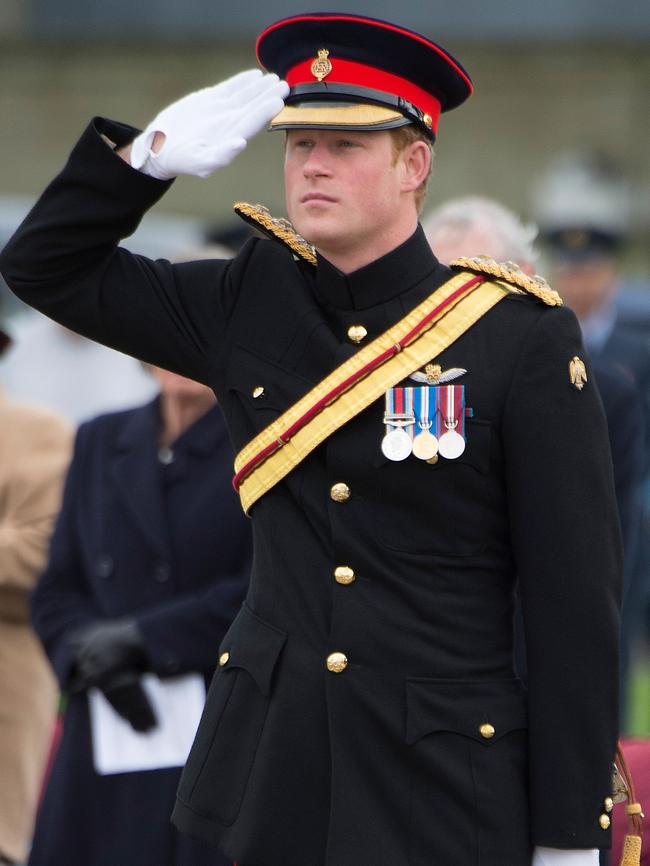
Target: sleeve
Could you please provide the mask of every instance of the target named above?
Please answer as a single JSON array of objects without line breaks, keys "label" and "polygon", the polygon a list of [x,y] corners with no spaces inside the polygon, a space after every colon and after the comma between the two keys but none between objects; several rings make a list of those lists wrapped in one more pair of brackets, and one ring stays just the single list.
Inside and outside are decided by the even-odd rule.
[{"label": "sleeve", "polygon": [[100,617],[85,579],[81,554],[81,544],[78,534],[75,517],[77,496],[83,473],[81,444],[86,429],[82,426],[77,436],[72,462],[65,482],[62,505],[52,537],[49,559],[31,597],[31,613],[33,626],[42,643],[62,688],[66,689],[72,661],[72,648],[68,638],[80,629],[97,621]]},{"label": "sleeve", "polygon": [[131,140],[138,130],[96,117],[81,137],[61,173],[52,181],[0,255],[0,271],[10,288],[25,302],[77,332],[133,356],[208,384],[215,354],[237,297],[239,283],[254,241],[233,261],[208,260],[173,265],[163,260],[153,261],[117,246],[120,240],[132,234],[147,209],[156,203],[170,185],[134,170],[107,146],[100,134],[104,134],[121,146]]},{"label": "sleeve", "polygon": [[55,518],[59,508],[62,482],[69,458],[71,434],[67,426],[56,418],[30,414],[27,408],[14,412],[14,420],[3,415],[3,424],[17,426],[8,437],[11,453],[3,453],[2,482],[0,487],[0,589],[19,590],[24,594],[32,589],[44,565]]},{"label": "sleeve", "polygon": [[503,441],[512,543],[522,605],[527,651],[528,685],[530,801],[533,845],[564,849],[609,848],[611,832],[601,827],[605,798],[610,795],[612,763],[618,735],[618,638],[622,553],[607,431],[602,405],[588,369],[588,381],[581,390],[572,384],[568,365],[574,356],[586,359],[577,322],[570,310],[544,308],[528,333],[515,367],[504,411]]}]

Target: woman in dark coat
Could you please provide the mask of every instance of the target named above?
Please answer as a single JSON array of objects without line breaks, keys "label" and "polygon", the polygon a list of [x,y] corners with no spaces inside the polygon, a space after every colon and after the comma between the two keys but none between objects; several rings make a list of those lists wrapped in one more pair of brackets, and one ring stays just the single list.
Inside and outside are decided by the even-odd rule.
[{"label": "woman in dark coat", "polygon": [[225,866],[227,862],[213,850],[176,832],[169,820],[181,768],[98,775],[93,765],[87,689],[95,686],[136,730],[149,730],[156,722],[139,676],[148,671],[163,677],[201,671],[207,680],[216,666],[218,645],[244,597],[250,563],[250,532],[229,482],[233,458],[221,414],[209,389],[171,373],[155,370],[162,392],[153,403],[128,411],[101,416],[80,427],[48,565],[33,596],[32,618],[64,692],[69,694],[62,737],[38,817],[29,866]]}]

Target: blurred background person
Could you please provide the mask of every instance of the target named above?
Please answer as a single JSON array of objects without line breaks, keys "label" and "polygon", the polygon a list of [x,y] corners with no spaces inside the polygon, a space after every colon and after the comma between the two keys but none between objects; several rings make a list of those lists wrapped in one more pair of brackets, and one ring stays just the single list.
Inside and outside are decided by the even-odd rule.
[{"label": "blurred background person", "polygon": [[475,195],[458,197],[445,201],[428,212],[421,221],[429,243],[439,261],[447,265],[457,257],[486,255],[498,262],[513,261],[527,274],[533,274],[538,256],[532,245],[538,233],[536,225],[525,224],[513,211],[497,200]]},{"label": "blurred background person", "polygon": [[[47,548],[60,502],[61,486],[72,448],[72,431],[65,420],[49,411],[7,399],[0,390],[0,864],[22,863],[27,856],[39,792],[55,721],[57,705],[57,687],[46,658],[29,622],[28,595],[45,563]],[[0,323],[0,355],[11,341]]]},{"label": "blurred background person", "polygon": [[[622,285],[621,263],[629,232],[631,209],[629,185],[614,162],[595,151],[565,153],[551,164],[538,181],[533,192],[533,206],[540,233],[549,280],[578,318],[589,355],[607,364],[624,368],[637,384],[644,400],[645,416],[650,420],[650,335],[633,331],[621,321],[616,301]],[[644,467],[647,473],[650,462],[650,424],[646,424]]]},{"label": "blurred background person", "polygon": [[160,720],[140,677],[150,671],[162,679],[201,671],[207,681],[217,665],[217,646],[244,599],[252,550],[248,524],[230,484],[232,454],[223,419],[212,392],[204,386],[160,369],[152,370],[161,392],[153,402],[131,410],[101,416],[80,426],[49,561],[32,599],[32,618],[62,688],[69,696],[62,736],[37,820],[29,866],[100,866],[118,864],[145,866],[225,866],[226,861],[202,844],[176,832],[169,820],[181,767],[101,775],[95,770],[87,690],[97,688],[137,732],[155,731]]}]

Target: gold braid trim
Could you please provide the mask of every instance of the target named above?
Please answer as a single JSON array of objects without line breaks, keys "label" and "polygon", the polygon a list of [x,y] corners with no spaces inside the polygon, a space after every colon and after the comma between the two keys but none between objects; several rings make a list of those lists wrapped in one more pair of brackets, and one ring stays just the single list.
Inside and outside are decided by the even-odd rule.
[{"label": "gold braid trim", "polygon": [[524,273],[516,263],[509,261],[500,263],[486,256],[461,257],[454,260],[450,263],[450,267],[471,271],[475,273],[487,274],[510,285],[523,292],[535,296],[549,306],[561,306],[563,302],[559,294],[553,290],[544,278],[538,275],[530,276]]},{"label": "gold braid trim", "polygon": [[624,846],[620,866],[640,866],[642,845],[642,839],[638,836],[626,835],[624,838]]},{"label": "gold braid trim", "polygon": [[318,264],[314,248],[298,234],[292,224],[287,219],[273,217],[265,206],[258,204],[251,204],[244,202],[238,202],[233,205],[233,209],[241,218],[261,231],[267,236],[278,240],[291,249],[297,256],[313,265]]}]

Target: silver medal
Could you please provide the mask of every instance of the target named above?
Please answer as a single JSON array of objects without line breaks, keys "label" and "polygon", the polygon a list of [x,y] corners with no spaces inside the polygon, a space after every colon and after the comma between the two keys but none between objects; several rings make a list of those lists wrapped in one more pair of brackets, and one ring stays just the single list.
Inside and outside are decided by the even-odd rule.
[{"label": "silver medal", "polygon": [[437,437],[431,433],[428,429],[425,429],[414,438],[412,445],[413,454],[419,459],[424,460],[428,460],[434,457],[438,453],[439,445]]},{"label": "silver medal", "polygon": [[403,429],[393,429],[384,436],[381,445],[381,449],[385,457],[392,461],[398,462],[408,458],[412,450],[412,441],[408,433]]},{"label": "silver medal", "polygon": [[440,436],[439,443],[439,454],[443,457],[450,460],[456,459],[462,455],[466,447],[465,439],[458,433],[454,430],[448,430]]}]

